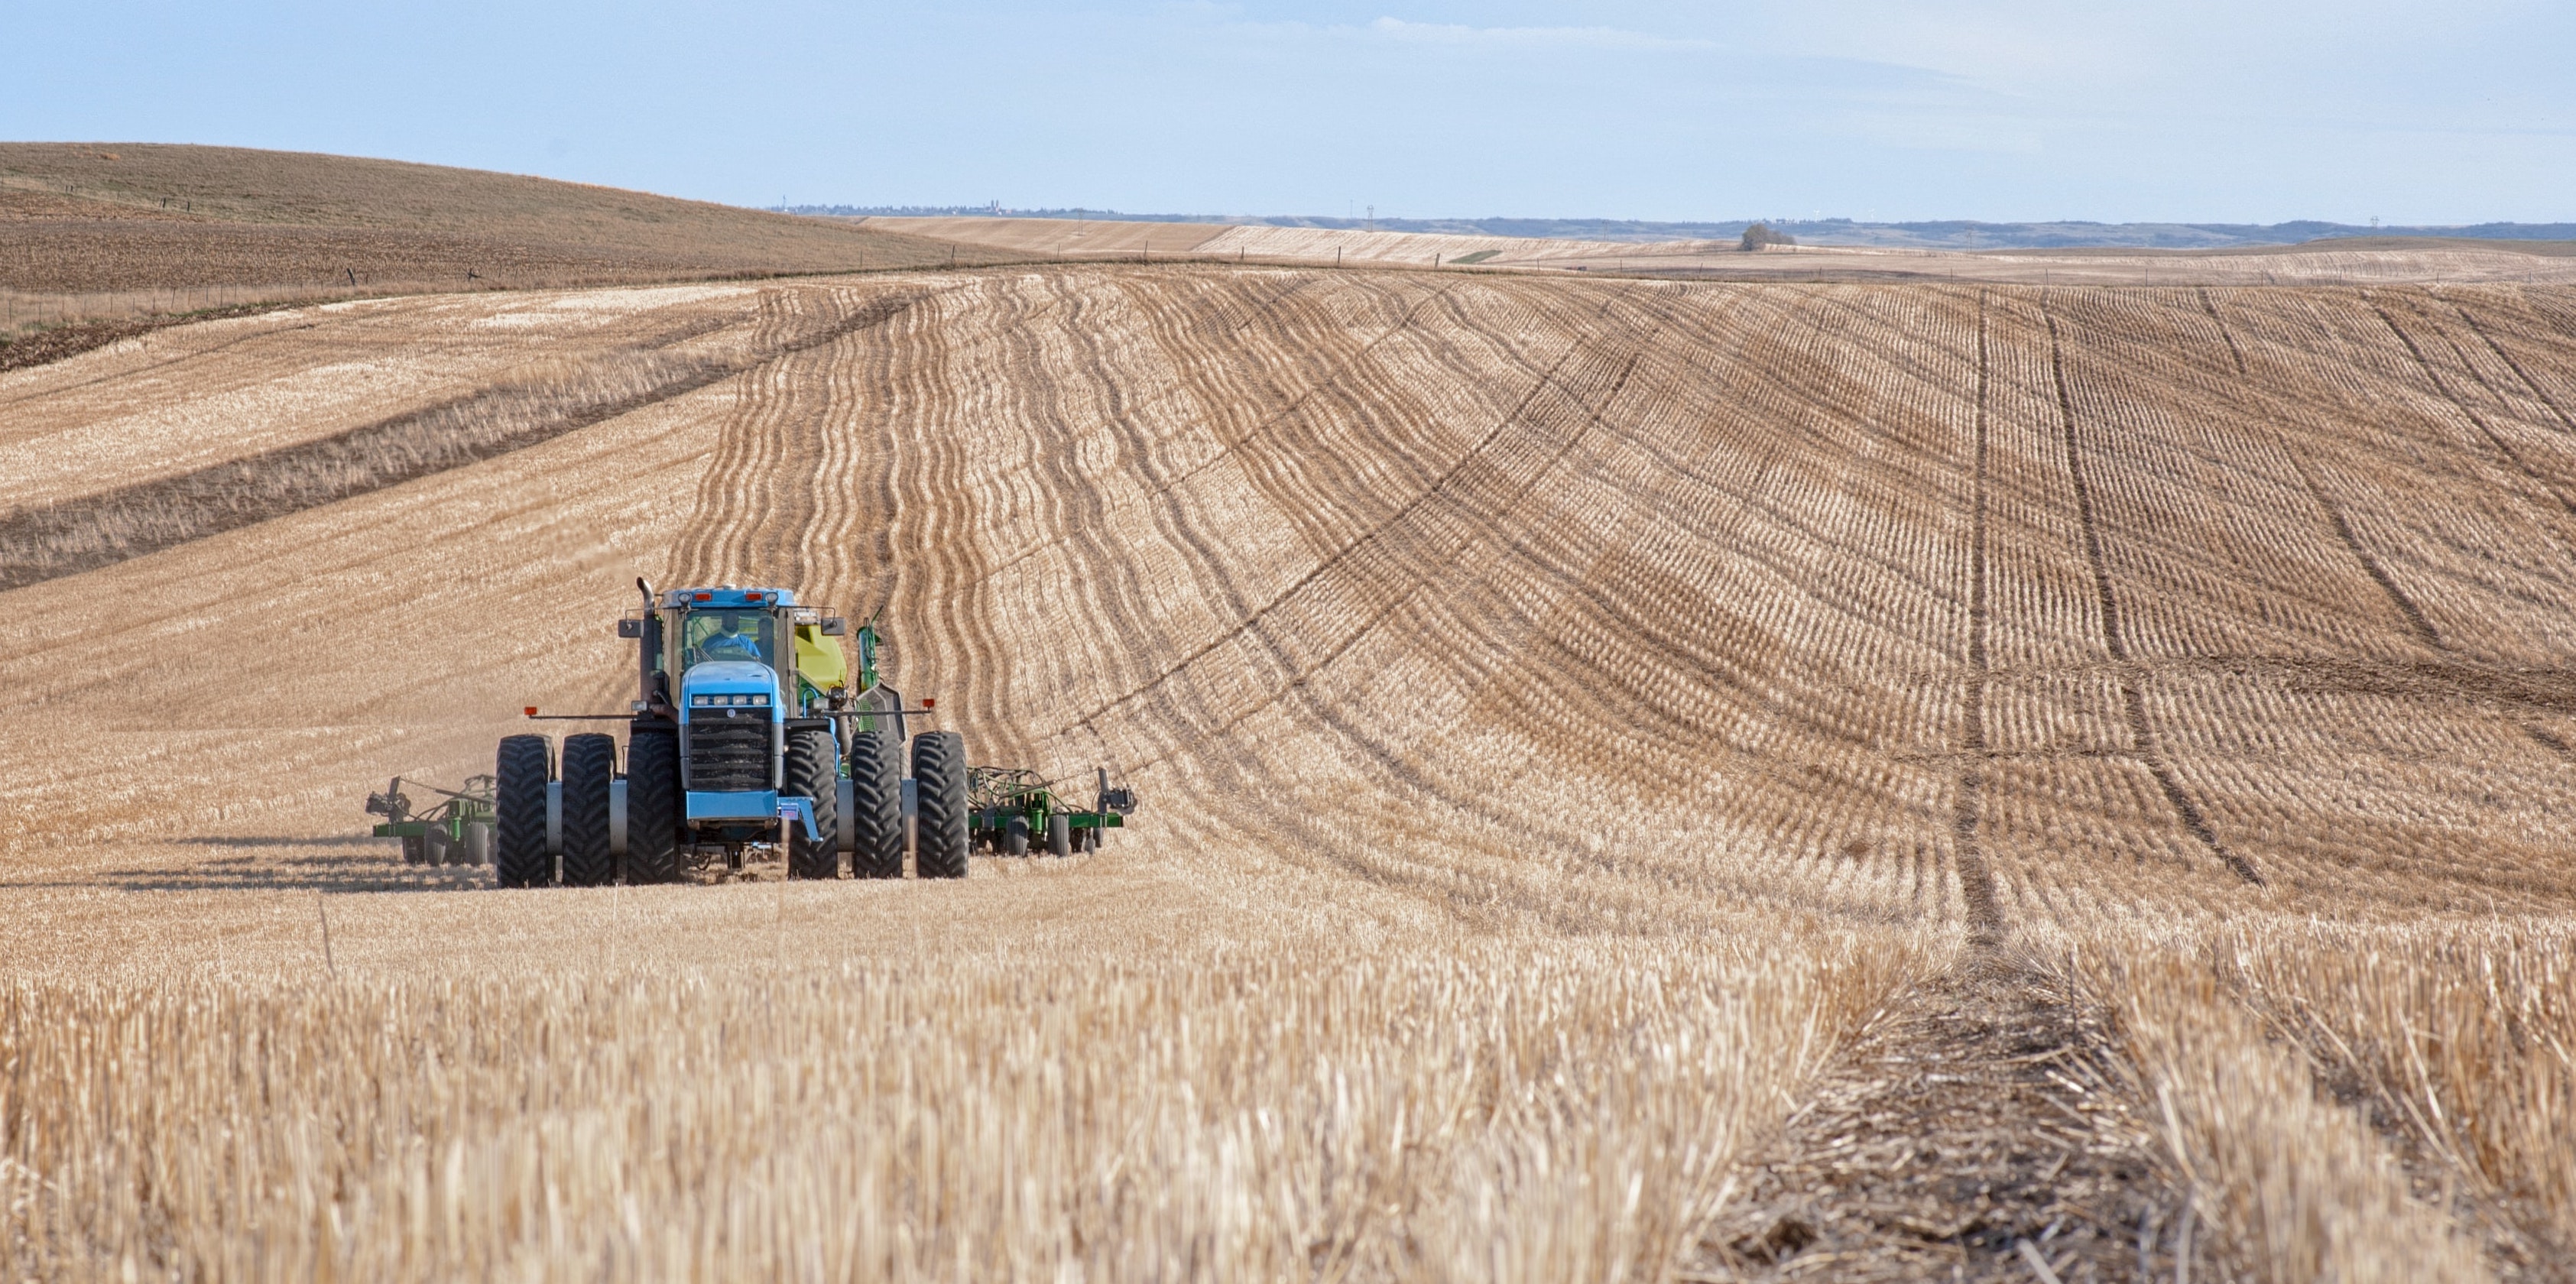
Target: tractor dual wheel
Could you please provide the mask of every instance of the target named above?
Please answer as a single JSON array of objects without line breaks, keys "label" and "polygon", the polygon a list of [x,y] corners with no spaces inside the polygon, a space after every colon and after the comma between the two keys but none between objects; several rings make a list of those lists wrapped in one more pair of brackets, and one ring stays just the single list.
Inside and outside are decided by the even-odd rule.
[{"label": "tractor dual wheel", "polygon": [[547,846],[547,792],[553,777],[552,741],[541,734],[507,736],[500,741],[496,764],[496,822],[495,848],[496,882],[506,888],[549,886],[554,882],[553,862]]},{"label": "tractor dual wheel", "polygon": [[901,877],[905,839],[902,805],[902,767],[900,743],[889,731],[861,731],[852,736],[849,757],[849,776],[854,815],[848,818],[853,832],[851,862],[853,878],[889,879]]},{"label": "tractor dual wheel", "polygon": [[803,728],[787,732],[782,795],[810,799],[815,837],[809,837],[801,820],[783,821],[789,877],[804,879],[831,879],[837,877],[839,866],[838,839],[838,787],[833,738],[827,729]]},{"label": "tractor dual wheel", "polygon": [[966,878],[969,839],[968,772],[962,736],[954,731],[927,732],[915,738],[913,746],[913,775],[917,782],[916,875],[921,878]]},{"label": "tractor dual wheel", "polygon": [[616,871],[611,842],[611,807],[616,757],[616,740],[609,734],[588,733],[566,736],[563,745],[562,774],[562,883],[568,887],[604,886],[615,880]]},{"label": "tractor dual wheel", "polygon": [[676,728],[643,726],[630,732],[627,790],[628,811],[626,872],[629,883],[669,883],[678,879],[678,836],[682,798]]}]

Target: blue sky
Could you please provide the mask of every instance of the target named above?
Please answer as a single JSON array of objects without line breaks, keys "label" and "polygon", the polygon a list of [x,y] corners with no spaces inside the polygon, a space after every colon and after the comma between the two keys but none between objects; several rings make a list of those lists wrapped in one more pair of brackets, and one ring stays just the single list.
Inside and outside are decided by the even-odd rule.
[{"label": "blue sky", "polygon": [[1074,205],[1139,211],[1640,218],[1808,217],[2273,221],[2295,218],[2432,223],[2576,220],[2576,5],[2519,0],[2096,3],[2092,1],[1462,4],[1437,2],[1047,5],[980,0],[904,6],[771,0],[724,3],[128,3],[123,0],[10,0],[0,56],[0,138],[214,143],[371,155],[539,174],[739,203]]}]

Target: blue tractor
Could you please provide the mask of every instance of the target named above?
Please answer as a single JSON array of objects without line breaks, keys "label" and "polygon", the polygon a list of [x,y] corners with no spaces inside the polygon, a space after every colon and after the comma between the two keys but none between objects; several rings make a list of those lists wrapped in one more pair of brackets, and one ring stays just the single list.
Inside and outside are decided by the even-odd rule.
[{"label": "blue tractor", "polygon": [[493,863],[500,886],[525,887],[565,886],[668,882],[718,859],[739,872],[747,849],[766,845],[782,851],[789,878],[835,879],[847,852],[853,878],[898,878],[903,870],[908,817],[914,822],[914,869],[921,878],[963,878],[970,844],[969,771],[961,735],[939,730],[906,736],[906,719],[930,712],[932,701],[912,709],[877,673],[881,642],[872,623],[857,629],[855,673],[837,640],[849,634],[845,620],[798,603],[792,589],[730,587],[653,590],[638,579],[643,609],[618,623],[618,635],[638,643],[639,696],[628,715],[553,715],[562,719],[628,722],[624,764],[612,733],[568,734],[558,763],[551,736],[506,736],[499,745],[494,793]]}]

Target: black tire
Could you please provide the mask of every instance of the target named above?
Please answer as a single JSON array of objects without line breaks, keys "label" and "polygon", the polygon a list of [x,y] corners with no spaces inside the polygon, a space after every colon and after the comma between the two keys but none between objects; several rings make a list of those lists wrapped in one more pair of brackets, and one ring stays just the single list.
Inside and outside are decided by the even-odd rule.
[{"label": "black tire", "polygon": [[605,886],[613,881],[616,873],[611,843],[611,806],[617,744],[613,736],[599,733],[567,735],[562,746],[562,883],[568,887]]},{"label": "black tire", "polygon": [[677,845],[682,801],[676,729],[640,728],[630,732],[627,795],[628,808],[626,874],[629,883],[668,883],[678,879]]},{"label": "black tire", "polygon": [[1047,846],[1051,855],[1061,858],[1072,855],[1071,829],[1069,817],[1061,812],[1050,813],[1047,826]]},{"label": "black tire", "polygon": [[967,767],[962,737],[956,732],[928,732],[914,738],[912,772],[917,782],[916,875],[921,878],[963,878],[967,876],[968,832]]},{"label": "black tire", "polygon": [[513,735],[501,740],[496,761],[496,811],[495,860],[497,884],[506,888],[540,887],[553,884],[553,861],[547,849],[547,787],[553,776],[552,742],[543,735]]},{"label": "black tire", "polygon": [[403,862],[408,865],[420,865],[426,861],[426,833],[418,835],[405,835],[400,837],[401,850]]},{"label": "black tire", "polygon": [[784,768],[784,795],[810,798],[816,838],[809,839],[801,822],[792,820],[784,823],[789,876],[804,879],[834,879],[839,873],[837,774],[833,739],[828,729],[806,728],[787,732]]},{"label": "black tire", "polygon": [[1005,854],[1016,857],[1024,857],[1029,854],[1031,829],[1026,813],[1013,813],[1005,820],[1004,837]]},{"label": "black tire", "polygon": [[905,841],[904,818],[902,812],[902,766],[899,743],[889,731],[863,731],[853,735],[849,760],[849,777],[852,785],[854,842],[851,858],[853,878],[901,878]]}]

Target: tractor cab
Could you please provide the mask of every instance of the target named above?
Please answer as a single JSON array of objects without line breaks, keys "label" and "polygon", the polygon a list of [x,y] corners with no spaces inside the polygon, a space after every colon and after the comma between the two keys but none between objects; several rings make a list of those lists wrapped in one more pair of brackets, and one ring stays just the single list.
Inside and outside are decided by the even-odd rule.
[{"label": "tractor cab", "polygon": [[[838,644],[825,640],[844,633],[844,621],[798,605],[792,589],[720,587],[669,590],[636,622],[647,691],[663,692],[679,730],[685,822],[722,841],[776,819],[789,767],[791,732],[802,727],[829,728],[816,720],[845,695],[846,671]],[[818,767],[827,774],[837,769],[836,755]]]}]

